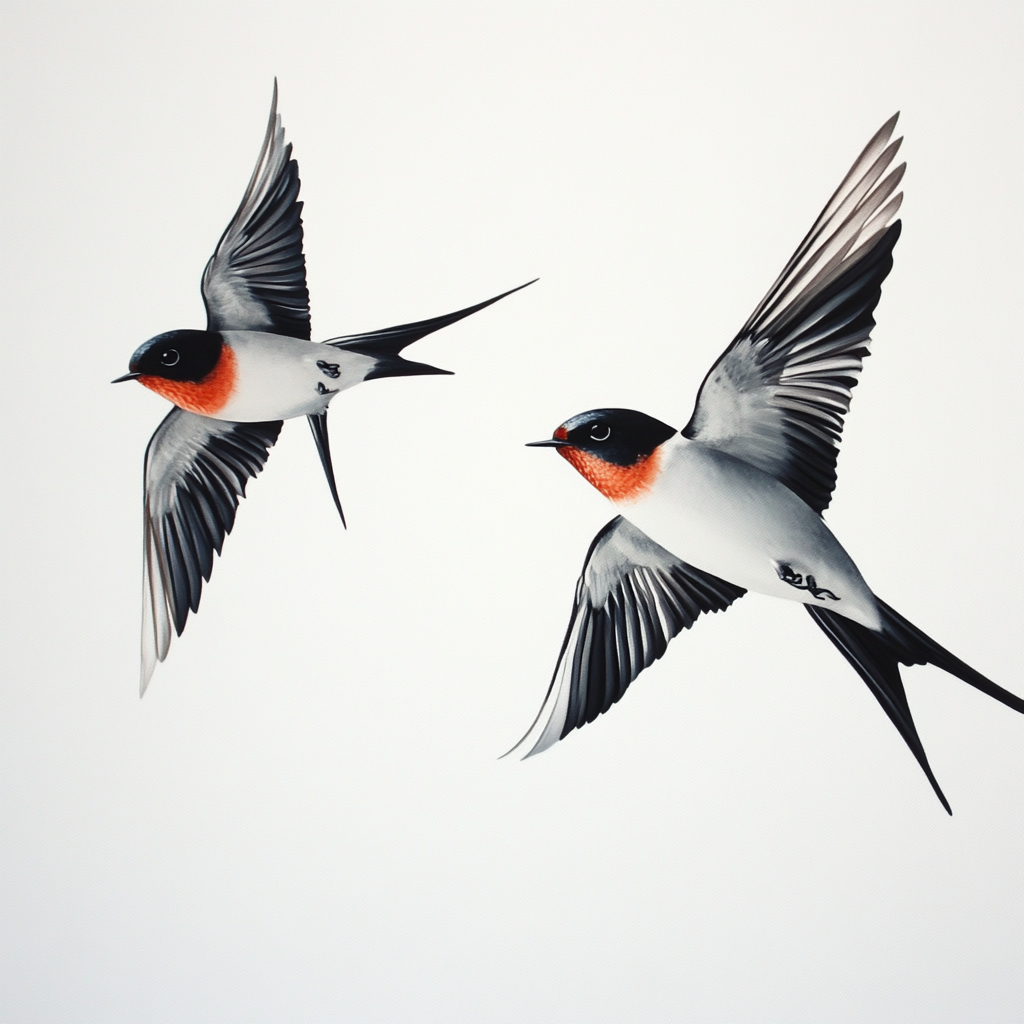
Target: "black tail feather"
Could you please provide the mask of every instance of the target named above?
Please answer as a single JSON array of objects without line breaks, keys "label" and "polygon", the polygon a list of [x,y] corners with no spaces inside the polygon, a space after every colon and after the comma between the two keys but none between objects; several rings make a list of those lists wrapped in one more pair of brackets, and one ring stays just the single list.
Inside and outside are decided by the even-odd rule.
[{"label": "black tail feather", "polygon": [[900,675],[899,665],[933,664],[1019,712],[1024,713],[1024,700],[994,683],[943,648],[885,603],[875,598],[883,621],[882,630],[877,632],[823,608],[806,605],[807,611],[863,679],[898,729],[919,762],[947,812],[952,812],[933,775],[913,721]]},{"label": "black tail feather", "polygon": [[336,484],[330,450],[327,423],[327,415],[326,411],[320,415],[307,415],[334,502],[341,518],[343,527],[347,527]]},{"label": "black tail feather", "polygon": [[428,364],[407,360],[396,354],[378,354],[376,365],[369,371],[363,379],[365,381],[387,377],[422,375],[452,375],[454,371],[438,368]]},{"label": "black tail feather", "polygon": [[905,665],[922,664],[933,664],[1015,710],[1024,714],[1024,700],[994,683],[944,649],[884,602],[876,598],[883,620],[885,636],[894,655]]},{"label": "black tail feather", "polygon": [[334,347],[373,356],[378,359],[378,365],[363,379],[367,380],[381,377],[426,374],[446,374],[451,372],[420,363],[404,360],[399,354],[404,348],[427,335],[452,324],[535,282],[535,280],[479,303],[452,313],[429,319],[330,340],[324,343]]},{"label": "black tail feather", "polygon": [[889,638],[849,619],[820,607],[804,605],[809,614],[862,678],[902,736],[922,768],[947,813],[953,813],[931,769],[911,714],[899,670],[899,657],[894,653]]}]

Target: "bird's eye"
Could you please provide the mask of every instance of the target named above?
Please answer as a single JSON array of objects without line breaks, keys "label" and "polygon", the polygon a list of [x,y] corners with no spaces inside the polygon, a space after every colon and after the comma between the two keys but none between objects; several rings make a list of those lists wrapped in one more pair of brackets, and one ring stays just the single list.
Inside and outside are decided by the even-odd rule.
[{"label": "bird's eye", "polygon": [[610,436],[611,432],[610,426],[602,423],[597,423],[591,426],[590,437],[591,439],[599,442],[607,440]]}]

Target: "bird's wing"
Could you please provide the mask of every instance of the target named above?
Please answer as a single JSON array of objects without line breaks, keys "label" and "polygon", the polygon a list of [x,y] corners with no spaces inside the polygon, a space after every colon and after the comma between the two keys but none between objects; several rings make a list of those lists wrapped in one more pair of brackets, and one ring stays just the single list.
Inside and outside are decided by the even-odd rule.
[{"label": "bird's wing", "polygon": [[891,222],[903,198],[897,191],[905,163],[886,173],[903,139],[888,142],[896,122],[895,115],[873,137],[754,313],[709,372],[700,389],[692,417],[681,433],[736,456],[779,479],[819,513],[828,506],[835,483],[839,439],[863,359],[868,355],[873,316],[883,282],[892,266],[892,250],[900,233],[900,221]]},{"label": "bird's wing", "polygon": [[722,611],[747,591],[693,567],[675,557],[619,515],[598,533],[590,549],[577,588],[571,619],[545,702],[526,736],[512,749],[526,757],[543,751],[573,730],[591,722],[617,702],[638,674],[664,654],[669,641],[684,628],[690,628],[702,612]]},{"label": "bird's wing", "polygon": [[300,184],[296,160],[291,159],[291,144],[286,144],[277,107],[277,85],[275,81],[272,105],[265,139],[255,168],[239,208],[221,238],[203,274],[202,293],[208,316],[208,330],[256,330],[310,340],[309,298],[306,284],[301,214],[302,203],[297,200]]},{"label": "bird's wing", "polygon": [[219,555],[225,536],[232,530],[239,498],[244,496],[247,481],[261,471],[282,427],[282,421],[243,423],[216,420],[174,408],[158,427],[147,448],[145,460],[143,616],[141,690],[144,694],[157,662],[165,659],[170,644],[172,624],[178,635],[182,634],[189,611],[198,609],[203,581],[210,578],[215,550]]}]

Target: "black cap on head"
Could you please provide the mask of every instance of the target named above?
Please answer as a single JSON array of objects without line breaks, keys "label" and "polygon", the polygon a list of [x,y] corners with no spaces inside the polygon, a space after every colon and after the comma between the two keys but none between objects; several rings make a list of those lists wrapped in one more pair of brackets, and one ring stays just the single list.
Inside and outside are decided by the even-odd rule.
[{"label": "black cap on head", "polygon": [[574,416],[555,432],[554,443],[571,446],[587,452],[615,465],[630,466],[647,457],[658,447],[677,432],[675,428],[641,412],[623,409],[597,409]]},{"label": "black cap on head", "polygon": [[176,330],[153,337],[138,348],[131,358],[130,369],[133,374],[158,377],[176,381],[200,382],[217,366],[223,346],[223,339],[219,333],[199,330]]}]

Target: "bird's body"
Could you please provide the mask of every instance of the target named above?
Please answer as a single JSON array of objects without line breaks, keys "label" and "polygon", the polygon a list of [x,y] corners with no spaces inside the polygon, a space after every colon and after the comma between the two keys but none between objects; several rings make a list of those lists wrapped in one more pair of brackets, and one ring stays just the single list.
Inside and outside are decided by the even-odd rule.
[{"label": "bird's body", "polygon": [[225,332],[225,340],[235,355],[239,387],[219,414],[220,418],[242,421],[291,418],[323,414],[336,394],[362,383],[376,364],[374,357],[356,352],[346,352],[332,358],[321,345],[258,332]]},{"label": "bird's body", "polygon": [[335,395],[362,382],[377,362],[373,357],[355,352],[326,357],[323,344],[257,331],[226,331],[216,332],[222,346],[218,361],[211,372],[199,383],[171,381],[161,377],[142,375],[139,382],[187,411],[217,419],[236,422],[258,422],[324,414]]},{"label": "bird's body", "polygon": [[[800,498],[770,475],[733,456],[701,442],[676,435],[654,451],[649,459],[658,463],[648,487],[638,494],[612,501],[618,512],[654,541],[689,564],[750,591],[807,604],[826,602],[829,608],[874,630],[882,624],[871,592],[857,568],[821,516],[814,513]],[[788,566],[792,573],[816,579],[816,587],[833,593],[832,598],[815,598],[809,590],[795,588],[780,576],[781,566]]]},{"label": "bird's body", "polygon": [[930,639],[875,595],[822,517],[834,491],[839,443],[853,388],[869,350],[873,316],[900,232],[898,187],[905,165],[888,170],[902,140],[890,142],[895,116],[875,134],[755,312],[704,377],[690,421],[680,430],[639,411],[603,408],[573,416],[538,446],[553,447],[614,505],[619,515],[598,533],[586,558],[567,632],[545,702],[530,729],[514,750],[535,755],[610,709],[644,669],[664,654],[671,640],[705,613],[725,610],[749,590],[801,604],[869,687],[914,754],[944,806],[950,809],[930,768],[907,702],[898,665],[933,663],[1017,711],[1024,712],[1024,700],[996,685]]},{"label": "bird's body", "polygon": [[144,693],[156,664],[167,656],[172,629],[180,635],[190,612],[198,609],[203,582],[209,580],[214,560],[231,528],[248,480],[261,470],[285,420],[307,416],[333,498],[344,523],[332,465],[326,421],[328,406],[337,393],[378,377],[449,373],[434,367],[404,359],[399,353],[412,342],[492,304],[510,292],[443,316],[318,343],[312,342],[304,257],[298,170],[277,115],[277,83],[264,143],[242,201],[202,275],[202,293],[207,312],[206,330],[182,329],[153,336],[131,356],[130,372],[117,380],[136,380],[174,404],[147,447],[145,468],[144,575],[141,689]]}]

